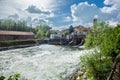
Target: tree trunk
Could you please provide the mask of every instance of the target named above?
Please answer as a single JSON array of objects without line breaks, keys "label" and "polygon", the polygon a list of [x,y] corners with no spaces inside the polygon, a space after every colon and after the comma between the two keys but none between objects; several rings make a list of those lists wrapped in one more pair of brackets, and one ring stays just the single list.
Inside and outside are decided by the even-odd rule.
[{"label": "tree trunk", "polygon": [[113,66],[112,70],[108,78],[108,80],[120,80],[120,52],[119,54],[116,58],[114,63]]}]

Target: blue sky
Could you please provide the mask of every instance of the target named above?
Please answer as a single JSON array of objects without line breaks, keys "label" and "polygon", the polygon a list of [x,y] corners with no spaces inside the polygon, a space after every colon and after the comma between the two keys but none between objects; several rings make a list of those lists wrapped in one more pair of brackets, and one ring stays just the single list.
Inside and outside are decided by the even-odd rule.
[{"label": "blue sky", "polygon": [[115,25],[119,23],[120,21],[120,0],[0,0],[0,19],[9,18],[15,20],[26,20],[28,24],[33,26],[40,25],[46,23],[55,29],[62,29],[67,28],[71,25],[75,26],[80,25],[84,25],[82,26],[88,27],[92,26],[93,19],[96,17],[99,19],[109,22],[111,25]]}]

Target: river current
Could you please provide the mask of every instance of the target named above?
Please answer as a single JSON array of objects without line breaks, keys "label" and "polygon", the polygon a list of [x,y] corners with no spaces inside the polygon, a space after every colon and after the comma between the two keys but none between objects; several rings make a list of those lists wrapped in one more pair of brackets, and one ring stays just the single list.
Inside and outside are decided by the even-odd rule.
[{"label": "river current", "polygon": [[39,45],[41,46],[37,46],[25,48],[16,49],[4,51],[0,51],[0,75],[7,76],[7,77],[11,75],[16,73],[20,73],[22,77],[21,80],[27,79],[28,80],[68,80],[68,76],[70,76],[76,69],[80,67],[80,56],[84,55],[84,54],[88,53],[88,50],[81,50],[77,48],[65,47],[61,46],[49,45]]}]

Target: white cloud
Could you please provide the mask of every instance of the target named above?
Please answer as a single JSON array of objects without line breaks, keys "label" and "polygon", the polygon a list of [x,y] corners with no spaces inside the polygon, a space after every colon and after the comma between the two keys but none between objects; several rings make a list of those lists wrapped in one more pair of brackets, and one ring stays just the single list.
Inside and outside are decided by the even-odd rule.
[{"label": "white cloud", "polygon": [[111,4],[114,4],[110,7],[107,7],[105,6],[102,8],[97,7],[95,4],[88,4],[88,2],[84,2],[77,4],[79,5],[73,4],[71,7],[71,13],[73,20],[73,24],[78,24],[78,25],[80,24],[86,26],[91,26],[92,22],[93,24],[93,20],[95,17],[99,17],[97,18],[99,19],[110,22],[110,24],[112,23],[116,24],[120,22],[120,14],[119,10],[120,12],[120,7],[117,5],[120,4],[120,3],[116,3],[119,1],[117,0],[114,1],[116,2],[109,3],[112,1],[110,0],[104,0],[107,1],[103,3],[109,4],[107,3]]},{"label": "white cloud", "polygon": [[114,26],[118,24],[120,22],[117,21],[109,20],[106,22],[109,22],[109,25]]},{"label": "white cloud", "polygon": [[106,6],[105,5],[102,9],[101,7],[101,11],[104,13],[108,13],[111,14],[115,12],[119,13],[120,9],[120,0],[105,0],[104,3],[106,5],[112,5],[108,7]]},{"label": "white cloud", "polygon": [[[20,19],[25,20],[27,20],[28,24],[31,25],[30,22],[35,22],[32,20],[36,19],[41,20],[41,22],[50,22],[46,19],[49,18],[53,17],[55,16],[54,11],[58,9],[58,5],[59,7],[61,2],[62,3],[63,0],[59,1],[55,0],[0,0],[0,12],[1,10],[0,15],[0,19],[7,18],[8,18],[8,17],[13,19],[13,18],[15,19],[16,14],[18,17],[17,16],[16,20]],[[32,5],[34,6],[32,10],[35,10],[32,12],[25,10],[27,9]],[[31,20],[29,20],[30,18]],[[37,12],[34,12],[35,11]]]},{"label": "white cloud", "polygon": [[28,6],[32,5],[36,5],[34,6],[36,7],[42,11],[47,11],[51,12],[57,9],[61,2],[56,0],[0,0],[0,12],[1,10],[0,14],[1,16],[0,17],[5,17],[9,15],[11,15],[17,13],[18,10],[23,10],[23,11],[28,8]]},{"label": "white cloud", "polygon": [[[42,10],[55,10],[56,8],[56,6],[58,6],[57,2],[54,0],[4,0],[10,3],[8,4],[12,3],[10,4],[14,4],[14,7],[18,8],[22,7],[20,8],[25,9],[30,5],[34,5],[41,9]],[[53,4],[54,4],[54,5],[53,6]]]},{"label": "white cloud", "polygon": [[118,9],[114,6],[110,7],[106,7],[106,6],[102,8],[101,7],[101,11],[104,13],[112,13],[112,12],[117,10]]},{"label": "white cloud", "polygon": [[95,15],[94,18],[97,19],[98,17],[98,15]]},{"label": "white cloud", "polygon": [[65,17],[64,22],[68,22],[72,21],[72,18],[70,16],[66,16],[68,17]]},{"label": "white cloud", "polygon": [[104,0],[104,4],[108,5],[118,3],[120,2],[120,0]]},{"label": "white cloud", "polygon": [[[88,2],[83,2],[81,3],[77,4],[79,5],[73,4],[71,7],[71,11],[73,19],[73,22],[76,23],[84,25],[86,25],[90,24],[94,17],[94,16],[99,14],[100,12],[100,11],[96,5],[94,4],[88,4]],[[86,24],[87,23],[89,24]]]}]

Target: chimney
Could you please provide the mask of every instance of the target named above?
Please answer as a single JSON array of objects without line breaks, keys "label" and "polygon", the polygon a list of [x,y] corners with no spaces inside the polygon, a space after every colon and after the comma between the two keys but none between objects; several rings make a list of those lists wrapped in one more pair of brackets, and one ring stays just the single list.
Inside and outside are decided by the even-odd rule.
[{"label": "chimney", "polygon": [[94,30],[97,26],[97,18],[94,18],[93,23],[93,28]]}]

